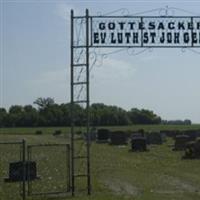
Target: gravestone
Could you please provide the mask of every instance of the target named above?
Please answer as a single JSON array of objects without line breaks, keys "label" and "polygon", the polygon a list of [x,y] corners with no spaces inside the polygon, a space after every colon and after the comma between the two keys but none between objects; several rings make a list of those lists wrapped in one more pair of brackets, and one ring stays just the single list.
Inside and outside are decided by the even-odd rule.
[{"label": "gravestone", "polygon": [[191,159],[200,158],[200,139],[195,140],[197,141],[192,141],[187,143],[185,149],[185,156],[184,154],[183,158],[187,158]]},{"label": "gravestone", "polygon": [[200,130],[196,130],[196,134],[197,138],[200,138]]},{"label": "gravestone", "polygon": [[164,130],[160,130],[160,133],[165,143],[167,141],[167,137],[169,137],[168,134],[169,133]]},{"label": "gravestone", "polygon": [[99,143],[107,143],[109,141],[110,135],[110,131],[107,129],[98,129],[97,133],[97,137],[96,142]]},{"label": "gravestone", "polygon": [[125,132],[121,131],[113,131],[115,132],[111,132],[110,135],[110,144],[115,145],[126,145],[128,141],[128,136]]},{"label": "gravestone", "polygon": [[161,131],[160,132],[160,133],[163,143],[167,141],[167,137],[166,133],[165,133]]},{"label": "gravestone", "polygon": [[135,138],[140,137],[144,137],[144,134],[137,132],[133,132],[135,133],[132,133],[130,138],[132,139]]},{"label": "gravestone", "polygon": [[184,135],[187,135],[188,136],[190,141],[195,141],[198,136],[197,134],[197,130],[186,130],[185,132],[184,130]]},{"label": "gravestone", "polygon": [[[96,141],[97,133],[97,131],[95,127],[93,127],[92,129],[91,127],[90,134],[90,141]],[[84,138],[87,142],[88,138],[88,134],[84,132]]]},{"label": "gravestone", "polygon": [[[24,167],[24,163],[21,161],[17,162],[14,162],[10,163],[9,168],[9,178],[7,178],[6,177],[5,182],[22,182],[23,180],[28,181],[26,180],[32,181],[36,179],[38,179],[37,174],[36,162],[30,161],[26,161]],[[24,168],[25,166],[25,170],[24,172]]]},{"label": "gravestone", "polygon": [[162,136],[159,132],[151,132],[147,134],[147,144],[155,144],[159,145],[163,144],[164,140]]},{"label": "gravestone", "polygon": [[175,136],[179,134],[179,131],[177,130],[164,130],[160,131],[160,132],[165,134],[166,136],[171,138],[175,138]]},{"label": "gravestone", "polygon": [[134,151],[146,151],[147,149],[147,142],[145,137],[135,137],[131,139],[131,150]]},{"label": "gravestone", "polygon": [[173,151],[174,150],[179,151],[180,150],[184,150],[186,146],[186,145],[189,141],[189,137],[186,135],[177,135],[175,138],[175,142]]},{"label": "gravestone", "polygon": [[195,142],[195,152],[196,158],[200,158],[200,138],[197,138]]}]

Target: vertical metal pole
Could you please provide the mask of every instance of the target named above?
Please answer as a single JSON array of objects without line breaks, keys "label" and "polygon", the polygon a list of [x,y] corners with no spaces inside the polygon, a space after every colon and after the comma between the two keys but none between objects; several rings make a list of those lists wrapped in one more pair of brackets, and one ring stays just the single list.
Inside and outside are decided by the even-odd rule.
[{"label": "vertical metal pole", "polygon": [[27,146],[27,152],[28,160],[27,158],[28,162],[28,178],[27,176],[28,180],[28,196],[30,196],[32,192],[32,185],[30,179],[30,161],[32,160],[31,156],[32,158],[31,153],[31,146]]},{"label": "vertical metal pole", "polygon": [[[143,37],[144,39],[143,34],[143,29],[141,29],[141,47],[145,46],[143,44]],[[143,17],[141,17],[141,24],[143,24]]]},{"label": "vertical metal pole", "polygon": [[22,150],[23,148],[22,152],[23,151],[22,155],[23,169],[23,186],[22,187],[23,191],[22,196],[23,200],[27,199],[26,198],[26,160],[25,155],[26,157],[25,152],[26,148],[25,150],[26,146],[25,145],[25,140],[23,140],[22,143]]},{"label": "vertical metal pole", "polygon": [[74,13],[72,9],[71,12],[71,106],[70,104],[71,112],[71,182],[72,196],[74,196],[74,189],[75,191],[74,184],[74,83],[74,75],[73,77],[74,71],[73,67],[74,63],[74,30]]},{"label": "vertical metal pole", "polygon": [[89,12],[87,8],[86,11],[86,69],[87,89],[86,87],[87,93],[87,103],[86,107],[87,117],[87,150],[87,181],[88,195],[92,194],[91,193],[91,182],[90,165],[90,113],[89,109],[90,103],[89,83],[90,79],[89,81]]},{"label": "vertical metal pole", "polygon": [[28,168],[27,181],[28,185],[27,183],[28,187],[27,192],[28,196],[30,196],[30,189],[29,191],[30,185],[30,153],[29,146],[27,146],[27,154]]},{"label": "vertical metal pole", "polygon": [[192,26],[191,33],[191,47],[194,47],[193,39],[193,35],[194,25],[194,20],[193,19],[195,18],[191,17],[191,22]]},{"label": "vertical metal pole", "polygon": [[68,193],[70,190],[71,182],[70,178],[71,179],[70,175],[71,177],[70,168],[70,147],[67,143],[66,147],[66,151],[67,151],[66,155],[67,159],[66,158],[67,164],[67,185],[68,183],[67,189]]}]

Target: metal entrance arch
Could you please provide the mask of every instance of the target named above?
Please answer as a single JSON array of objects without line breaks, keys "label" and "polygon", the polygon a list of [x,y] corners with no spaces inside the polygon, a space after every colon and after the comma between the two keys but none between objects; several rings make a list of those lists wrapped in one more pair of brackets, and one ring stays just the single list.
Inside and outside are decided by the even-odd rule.
[{"label": "metal entrance arch", "polygon": [[[88,194],[91,195],[91,182],[90,159],[90,115],[89,111],[90,103],[90,71],[97,61],[98,53],[89,50],[93,49],[108,48],[116,48],[118,53],[122,49],[134,49],[143,48],[142,52],[147,49],[152,48],[187,48],[195,52],[200,46],[200,16],[193,15],[189,12],[176,8],[172,8],[166,7],[140,13],[136,15],[131,15],[123,10],[121,15],[113,15],[114,12],[103,15],[90,16],[87,8],[84,16],[74,16],[74,11],[71,9],[71,187],[72,195],[74,195],[77,188],[85,182]],[[77,134],[77,128],[76,113],[77,105],[84,106],[86,111],[83,122],[86,129],[86,138],[83,144]],[[188,14],[186,15],[174,15],[174,9]],[[156,11],[158,11],[158,15],[149,15]],[[100,54],[100,59],[104,58],[105,54]],[[143,13],[148,13],[148,15],[144,17]]]}]

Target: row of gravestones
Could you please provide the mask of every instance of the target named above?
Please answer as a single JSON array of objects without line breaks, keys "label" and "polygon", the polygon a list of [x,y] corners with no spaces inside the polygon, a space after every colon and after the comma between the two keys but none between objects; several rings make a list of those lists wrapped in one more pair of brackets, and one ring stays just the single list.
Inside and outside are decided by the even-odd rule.
[{"label": "row of gravestones", "polygon": [[176,135],[174,139],[175,139],[174,149],[172,150],[179,151],[185,151],[185,156],[184,154],[183,158],[193,159],[196,158],[200,158],[200,135],[191,135],[193,136],[188,135],[184,134],[186,135]]},{"label": "row of gravestones", "polygon": [[[91,141],[95,141],[98,143],[109,143],[112,145],[127,145],[129,140],[131,141],[131,150],[134,151],[146,151],[147,149],[147,145],[155,144],[160,145],[166,142],[166,137],[172,137],[174,140],[174,146],[173,150],[177,151],[181,150],[185,150],[185,154],[184,158],[196,158],[200,157],[200,138],[200,130],[173,131],[169,130],[168,130],[157,132],[144,132],[144,130],[140,130],[136,132],[133,133],[129,132],[129,133],[121,131],[114,131],[112,132],[107,129],[98,129],[97,132],[94,128],[91,132],[90,137]],[[87,138],[86,136],[85,134],[85,138]]]},{"label": "row of gravestones", "polygon": [[[129,132],[129,133],[121,131],[112,131],[112,132],[107,129],[99,129],[96,131],[91,131],[90,135],[90,139],[91,141],[95,141],[98,143],[108,143],[112,145],[127,145],[130,140],[131,142],[131,150],[134,151],[146,151],[147,149],[147,145],[156,144],[162,144],[166,141],[166,137],[164,133],[149,133],[151,134],[144,133],[143,129],[136,132]],[[85,139],[87,139],[86,133],[84,136]]]},{"label": "row of gravestones", "polygon": [[184,130],[182,131],[178,130],[180,131],[165,131],[166,135],[173,138],[175,142],[174,141],[174,146],[173,150],[176,151],[185,151],[185,156],[184,154],[183,158],[195,159],[193,158],[200,158],[200,130]]}]

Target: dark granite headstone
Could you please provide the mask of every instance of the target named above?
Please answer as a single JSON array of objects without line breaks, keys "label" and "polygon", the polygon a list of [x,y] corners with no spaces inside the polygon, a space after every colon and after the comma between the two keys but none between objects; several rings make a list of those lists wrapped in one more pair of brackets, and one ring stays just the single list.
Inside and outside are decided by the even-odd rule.
[{"label": "dark granite headstone", "polygon": [[30,161],[26,161],[25,164],[25,174],[24,171],[24,166],[22,161],[18,161],[20,162],[14,162],[10,163],[9,168],[9,178],[6,178],[5,181],[8,182],[21,182],[25,177],[25,181],[29,180],[31,181],[37,179],[37,173],[36,162]]},{"label": "dark granite headstone", "polygon": [[132,138],[131,141],[131,147],[132,151],[146,151],[147,149],[147,145],[146,138],[144,137],[134,137],[136,138]]},{"label": "dark granite headstone", "polygon": [[107,129],[98,129],[97,134],[97,141],[96,139],[97,143],[107,143],[109,141],[110,135],[110,131]]},{"label": "dark granite headstone", "polygon": [[186,146],[186,144],[190,141],[188,136],[186,135],[177,135],[175,138],[174,150],[184,150]]},{"label": "dark granite headstone", "polygon": [[151,132],[147,134],[147,144],[155,144],[159,145],[163,143],[164,142],[162,136],[159,132]]},{"label": "dark granite headstone", "polygon": [[128,137],[126,133],[122,131],[114,131],[116,132],[111,132],[110,135],[110,144],[115,145],[126,145],[128,141]]}]

